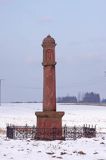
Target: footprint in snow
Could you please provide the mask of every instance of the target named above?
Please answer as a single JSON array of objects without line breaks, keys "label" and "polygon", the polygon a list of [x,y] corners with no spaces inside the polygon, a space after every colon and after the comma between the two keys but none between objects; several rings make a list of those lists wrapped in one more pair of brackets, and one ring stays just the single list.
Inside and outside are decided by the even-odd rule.
[{"label": "footprint in snow", "polygon": [[61,157],[56,157],[56,158],[60,159],[64,159]]},{"label": "footprint in snow", "polygon": [[67,152],[61,152],[60,155],[68,154],[67,153]]},{"label": "footprint in snow", "polygon": [[98,152],[94,152],[93,154],[98,154]]},{"label": "footprint in snow", "polygon": [[99,143],[102,144],[106,144],[103,142]]},{"label": "footprint in snow", "polygon": [[46,152],[46,154],[53,155],[55,153],[53,152]]}]

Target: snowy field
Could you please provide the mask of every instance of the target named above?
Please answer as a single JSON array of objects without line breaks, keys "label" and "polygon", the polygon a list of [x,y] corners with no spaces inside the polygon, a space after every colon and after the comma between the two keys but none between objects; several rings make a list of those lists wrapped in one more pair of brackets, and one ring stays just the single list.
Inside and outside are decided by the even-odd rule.
[{"label": "snowy field", "polygon": [[[25,140],[11,140],[6,138],[5,134],[1,133],[0,136],[0,160],[51,160],[55,159],[72,160],[106,160],[106,108],[105,106],[101,106],[73,105],[65,105],[57,104],[57,110],[60,111],[64,111],[65,113],[64,117],[63,118],[63,127],[66,123],[67,126],[72,126],[77,125],[75,126],[86,124],[96,125],[97,127],[97,131],[99,132],[103,132],[105,133],[98,134],[96,138],[88,139],[89,138],[84,138],[78,139],[74,141],[73,140],[61,141],[60,140],[56,141],[47,141]],[[42,104],[30,104],[26,103],[26,104],[22,103],[24,104],[3,104],[0,108],[0,130],[5,130],[7,124],[25,125],[26,123],[31,126],[36,124],[36,119],[35,112],[37,111],[41,111],[42,109]]]}]

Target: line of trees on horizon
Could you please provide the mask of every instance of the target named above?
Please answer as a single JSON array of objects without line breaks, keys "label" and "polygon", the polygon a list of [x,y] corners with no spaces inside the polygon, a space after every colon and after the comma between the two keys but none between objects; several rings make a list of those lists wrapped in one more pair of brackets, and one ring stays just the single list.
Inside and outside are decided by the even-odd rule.
[{"label": "line of trees on horizon", "polygon": [[[106,99],[102,99],[100,98],[100,94],[98,93],[91,92],[87,92],[83,94],[83,97],[82,95],[78,95],[78,97],[74,96],[69,96],[69,95],[61,97],[58,97],[56,100],[57,103],[97,103],[95,104],[100,103],[106,103]],[[42,101],[35,101],[31,100],[33,101],[14,101],[10,103],[42,103]]]},{"label": "line of trees on horizon", "polygon": [[92,92],[86,92],[83,96],[81,100],[79,99],[75,96],[70,96],[58,97],[57,99],[57,103],[106,103],[106,99],[102,99],[101,101],[100,94]]}]

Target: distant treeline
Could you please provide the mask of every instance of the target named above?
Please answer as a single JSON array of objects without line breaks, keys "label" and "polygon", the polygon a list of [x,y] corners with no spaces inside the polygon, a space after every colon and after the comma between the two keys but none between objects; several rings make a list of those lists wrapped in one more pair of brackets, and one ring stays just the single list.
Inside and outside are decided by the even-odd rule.
[{"label": "distant treeline", "polygon": [[[87,93],[83,94],[83,96],[75,97],[77,96],[70,96],[58,97],[57,99],[57,103],[106,103],[106,99],[102,99],[101,101],[100,94],[92,92],[85,92]],[[26,102],[19,101],[15,101],[11,103],[42,103],[42,101],[36,102],[38,101],[24,101]]]},{"label": "distant treeline", "polygon": [[86,92],[83,96],[81,100],[79,100],[76,96],[72,96],[58,97],[57,100],[58,103],[106,103],[106,99],[101,100],[100,97],[101,96],[97,93],[91,92]]}]

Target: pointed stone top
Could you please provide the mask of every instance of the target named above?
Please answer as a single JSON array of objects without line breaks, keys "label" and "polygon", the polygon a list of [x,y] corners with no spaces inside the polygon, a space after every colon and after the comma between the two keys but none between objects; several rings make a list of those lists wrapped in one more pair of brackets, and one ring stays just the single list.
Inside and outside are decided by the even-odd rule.
[{"label": "pointed stone top", "polygon": [[52,38],[50,35],[50,34],[46,37],[48,38]]},{"label": "pointed stone top", "polygon": [[42,46],[45,47],[55,47],[56,45],[54,38],[53,38],[49,35],[45,38],[44,39],[42,43]]}]

